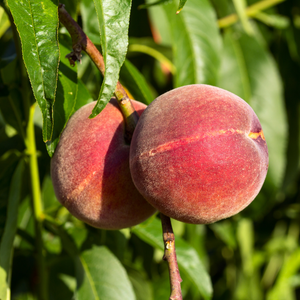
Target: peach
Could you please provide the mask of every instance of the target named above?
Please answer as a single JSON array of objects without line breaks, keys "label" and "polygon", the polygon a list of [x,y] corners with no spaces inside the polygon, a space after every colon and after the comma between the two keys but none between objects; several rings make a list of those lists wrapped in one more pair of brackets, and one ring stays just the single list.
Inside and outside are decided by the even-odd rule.
[{"label": "peach", "polygon": [[165,215],[183,222],[198,224],[212,223],[236,214],[249,205],[259,192],[266,177],[268,166],[268,149],[259,120],[250,106],[243,100],[237,96],[225,90],[212,86],[196,84],[178,88],[161,95],[150,104],[141,117],[134,133],[130,150],[130,168],[134,184],[148,202]]},{"label": "peach", "polygon": [[[142,197],[135,187],[132,181],[129,168],[129,155],[130,147],[125,138],[125,125],[123,116],[118,107],[117,101],[113,98],[99,115],[92,119],[88,119],[96,102],[89,103],[78,110],[70,119],[62,134],[54,155],[51,161],[51,175],[55,193],[59,201],[77,218],[97,228],[110,229],[119,229],[135,225],[143,221],[154,213],[155,209]],[[139,102],[133,100],[133,105],[140,115],[146,106]]]}]

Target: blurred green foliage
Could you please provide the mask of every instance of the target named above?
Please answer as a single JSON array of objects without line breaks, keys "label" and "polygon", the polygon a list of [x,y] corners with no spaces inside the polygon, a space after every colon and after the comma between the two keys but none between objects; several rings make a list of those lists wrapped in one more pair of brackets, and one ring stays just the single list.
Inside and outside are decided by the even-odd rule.
[{"label": "blurred green foliage", "polygon": [[[135,99],[148,104],[157,96],[173,88],[187,84],[202,83],[218,86],[237,94],[250,104],[260,118],[269,148],[270,160],[269,172],[263,188],[253,203],[235,217],[209,225],[192,225],[173,221],[184,299],[283,300],[300,300],[300,250],[299,243],[300,217],[299,128],[300,76],[300,0],[257,0],[225,0],[148,1],[132,0],[128,31],[129,49],[123,66],[111,64],[111,73],[120,74],[120,81]],[[54,152],[61,132],[71,114],[86,103],[99,98],[103,77],[84,52],[80,64],[71,69],[65,56],[72,49],[72,42],[66,30],[58,25],[56,14],[57,1],[16,0],[0,1],[0,299],[65,299],[111,299],[164,300],[169,298],[169,277],[167,264],[162,260],[163,252],[162,234],[158,215],[135,227],[118,231],[107,231],[93,228],[74,218],[56,199],[50,177],[50,157]],[[97,0],[66,0],[65,7],[99,49],[105,44],[105,51],[112,54],[119,35],[100,38],[99,32],[109,32],[107,15],[104,24],[97,25],[100,18],[95,11],[106,8]],[[129,1],[109,0],[113,8],[126,1],[127,14]],[[114,16],[114,24],[118,25],[118,17]],[[40,107],[34,104],[36,98]],[[48,139],[46,146],[42,139]]]}]

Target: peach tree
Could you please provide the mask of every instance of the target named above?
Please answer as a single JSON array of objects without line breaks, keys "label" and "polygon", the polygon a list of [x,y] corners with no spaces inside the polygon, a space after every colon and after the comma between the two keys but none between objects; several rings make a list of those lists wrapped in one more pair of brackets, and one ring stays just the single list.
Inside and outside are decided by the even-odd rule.
[{"label": "peach tree", "polygon": [[[299,127],[300,21],[299,1],[269,0],[252,1],[231,0],[163,0],[159,1],[125,0],[65,0],[62,4],[55,0],[0,0],[0,299],[113,299],[161,300],[166,299],[296,299],[299,295],[300,270],[299,223]],[[115,97],[118,105],[127,150],[138,118],[128,99],[133,99],[148,105],[156,98],[170,90],[192,84],[205,84],[228,90],[245,100],[256,113],[261,123],[269,151],[269,169],[264,185],[253,203],[235,216],[209,225],[188,224],[175,220],[157,212],[141,223],[129,225],[122,229],[108,230],[89,225],[76,218],[58,201],[51,178],[50,164],[69,119],[86,104],[91,108],[85,119],[97,120],[109,105],[110,98]],[[165,114],[183,121],[182,135],[198,125],[181,115],[182,108],[173,103]],[[124,187],[121,178],[98,183],[99,189],[109,186],[109,194]],[[82,150],[89,139],[89,135],[78,142],[72,155],[87,152]],[[107,133],[113,114],[97,130]],[[144,127],[150,134],[157,123]],[[71,163],[79,176],[81,171],[78,164]],[[167,179],[162,177],[156,183],[164,186]],[[101,152],[96,144],[93,149],[94,156]],[[75,136],[81,130],[80,126],[71,132]],[[65,172],[68,179],[75,174]],[[176,237],[176,257],[173,230]],[[86,207],[91,215],[94,208]],[[130,193],[125,200],[131,202]],[[195,105],[192,100],[185,105]],[[63,157],[58,165],[65,163]]]}]

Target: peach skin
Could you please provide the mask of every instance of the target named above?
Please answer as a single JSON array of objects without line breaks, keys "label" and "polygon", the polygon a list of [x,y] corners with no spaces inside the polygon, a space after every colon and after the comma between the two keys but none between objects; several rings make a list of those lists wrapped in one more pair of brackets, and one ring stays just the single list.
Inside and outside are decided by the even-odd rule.
[{"label": "peach skin", "polygon": [[225,90],[212,86],[196,84],[178,88],[161,95],[150,104],[141,117],[134,133],[130,149],[130,168],[134,184],[147,201],[162,213],[172,218],[188,223],[201,224],[212,223],[236,214],[250,204],[260,191],[266,177],[268,166],[268,150],[260,122],[251,107],[243,100],[237,96]]},{"label": "peach skin", "polygon": [[[105,229],[119,229],[135,225],[143,221],[154,213],[155,209],[145,200],[135,187],[132,181],[129,168],[129,155],[130,147],[125,138],[125,125],[123,117],[116,100],[112,98],[103,111],[93,119],[88,119],[96,102],[87,104],[78,110],[70,119],[61,136],[60,141],[51,162],[51,175],[55,193],[59,201],[77,218],[95,227]],[[140,102],[132,101],[135,108],[140,115],[146,106]]]}]

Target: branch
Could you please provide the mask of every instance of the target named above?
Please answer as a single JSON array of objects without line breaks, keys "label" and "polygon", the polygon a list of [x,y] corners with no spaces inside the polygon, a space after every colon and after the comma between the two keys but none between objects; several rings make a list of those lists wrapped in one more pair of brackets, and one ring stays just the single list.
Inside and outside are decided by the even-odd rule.
[{"label": "branch", "polygon": [[[59,4],[58,10],[60,22],[64,25],[70,34],[72,38],[73,46],[72,44],[73,52],[66,56],[72,65],[74,65],[76,61],[81,61],[81,52],[84,50],[95,64],[104,77],[105,75],[105,66],[103,57],[96,47],[76,22],[69,14],[65,9],[63,4]],[[128,96],[125,90],[118,80],[114,94],[118,101],[119,106],[125,119],[127,135],[130,140],[138,120],[138,115],[133,106],[131,101]]]},{"label": "branch", "polygon": [[[72,18],[65,9],[63,4],[59,4],[59,17],[61,22],[69,32],[72,38],[73,46],[73,52],[68,55],[71,64],[74,64],[76,60],[80,61],[81,57],[81,51],[85,51],[89,56],[102,74],[104,77],[105,71],[105,66],[103,57],[95,46],[90,40],[80,27]],[[167,261],[169,266],[171,293],[169,300],[182,300],[181,288],[180,284],[182,280],[179,272],[175,249],[175,240],[171,224],[170,218],[162,214],[161,215],[161,219],[163,231],[163,237],[165,248],[164,257],[163,259]],[[118,82],[114,93],[117,99],[123,115],[125,117],[127,129],[131,137],[138,121],[138,116],[127,94],[121,84]]]},{"label": "branch", "polygon": [[182,282],[179,271],[178,266],[176,255],[175,244],[175,239],[171,223],[170,218],[161,213],[160,213],[162,225],[163,233],[163,237],[165,250],[163,259],[168,262],[169,270],[170,281],[171,293],[169,300],[182,300],[182,296],[180,283]]}]

